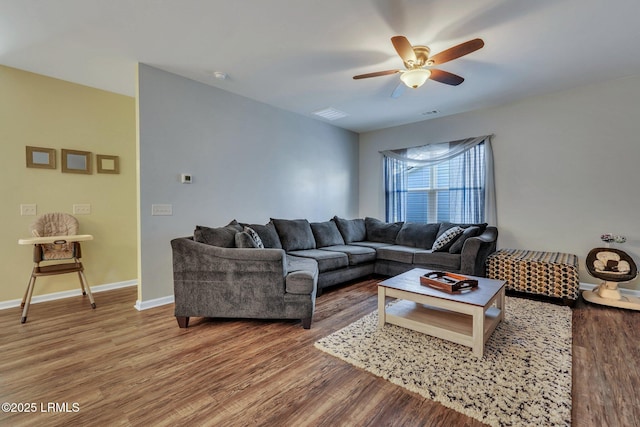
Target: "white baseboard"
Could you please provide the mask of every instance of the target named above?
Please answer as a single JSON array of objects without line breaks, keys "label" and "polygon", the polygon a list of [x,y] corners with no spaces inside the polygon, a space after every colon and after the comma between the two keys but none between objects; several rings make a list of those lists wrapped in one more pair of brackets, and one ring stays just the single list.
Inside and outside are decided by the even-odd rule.
[{"label": "white baseboard", "polygon": [[[41,295],[33,296],[30,304],[62,299],[65,298],[73,297],[82,295],[80,288],[72,290],[64,291]],[[122,288],[133,286],[137,286],[138,282],[137,280],[131,280],[127,281],[119,282],[114,283],[94,286],[91,286],[92,293],[97,293]],[[20,299],[14,299],[16,300],[0,301],[0,310],[17,307],[21,306],[22,300]]]},{"label": "white baseboard", "polygon": [[[631,296],[640,297],[640,290],[632,289],[628,289],[621,286],[617,289],[619,289],[622,295],[626,295]],[[587,283],[580,282],[579,289],[585,291],[583,290],[587,290],[591,291],[597,287],[599,285],[595,284]]]},{"label": "white baseboard", "polygon": [[172,295],[145,301],[137,300],[134,306],[138,311],[146,310],[152,308],[160,306],[174,303],[174,295]]}]

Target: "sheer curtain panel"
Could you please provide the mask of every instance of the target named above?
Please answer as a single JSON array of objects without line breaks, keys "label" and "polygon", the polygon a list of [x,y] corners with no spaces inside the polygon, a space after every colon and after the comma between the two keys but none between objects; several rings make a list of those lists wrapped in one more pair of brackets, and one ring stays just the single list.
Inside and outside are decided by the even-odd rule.
[{"label": "sheer curtain panel", "polygon": [[407,171],[406,162],[390,157],[384,157],[384,164],[385,208],[385,217],[388,222],[395,222],[403,220],[406,215],[407,191]]}]

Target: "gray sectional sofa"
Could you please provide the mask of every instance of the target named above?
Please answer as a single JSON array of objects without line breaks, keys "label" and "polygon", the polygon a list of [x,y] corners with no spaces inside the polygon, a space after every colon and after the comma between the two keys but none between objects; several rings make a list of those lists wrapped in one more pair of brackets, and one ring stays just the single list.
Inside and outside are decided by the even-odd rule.
[{"label": "gray sectional sofa", "polygon": [[374,274],[393,276],[417,267],[481,276],[485,276],[485,264],[487,256],[495,251],[498,232],[496,228],[486,224],[418,223],[386,223],[373,218],[345,219],[336,217],[328,221],[311,223],[304,219],[273,219],[265,225],[255,224],[241,224],[234,220],[225,227],[214,228],[197,226],[193,236],[172,239],[175,306],[175,315],[180,327],[188,327],[189,317],[215,317],[281,319],[301,319],[304,328],[310,328],[316,300],[324,288]]}]

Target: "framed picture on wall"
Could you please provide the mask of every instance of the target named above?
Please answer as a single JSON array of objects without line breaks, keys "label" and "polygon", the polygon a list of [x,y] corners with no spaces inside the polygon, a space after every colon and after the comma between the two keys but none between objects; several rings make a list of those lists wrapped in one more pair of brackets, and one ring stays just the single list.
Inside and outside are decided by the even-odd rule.
[{"label": "framed picture on wall", "polygon": [[56,169],[56,150],[54,149],[30,146],[26,146],[26,167],[31,168]]},{"label": "framed picture on wall", "polygon": [[119,156],[105,155],[98,154],[96,158],[97,160],[97,173],[114,174],[119,174]]},{"label": "framed picture on wall", "polygon": [[91,163],[91,152],[81,151],[76,150],[62,149],[62,172],[67,173],[88,174],[92,174]]}]

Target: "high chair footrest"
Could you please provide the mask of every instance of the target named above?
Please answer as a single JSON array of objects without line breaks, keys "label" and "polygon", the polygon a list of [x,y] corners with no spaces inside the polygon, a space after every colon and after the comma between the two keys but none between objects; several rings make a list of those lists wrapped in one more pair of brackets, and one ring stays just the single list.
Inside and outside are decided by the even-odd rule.
[{"label": "high chair footrest", "polygon": [[68,263],[66,264],[58,264],[46,266],[39,266],[34,269],[34,275],[37,276],[52,275],[59,274],[63,274],[80,271],[83,271],[82,263]]}]

